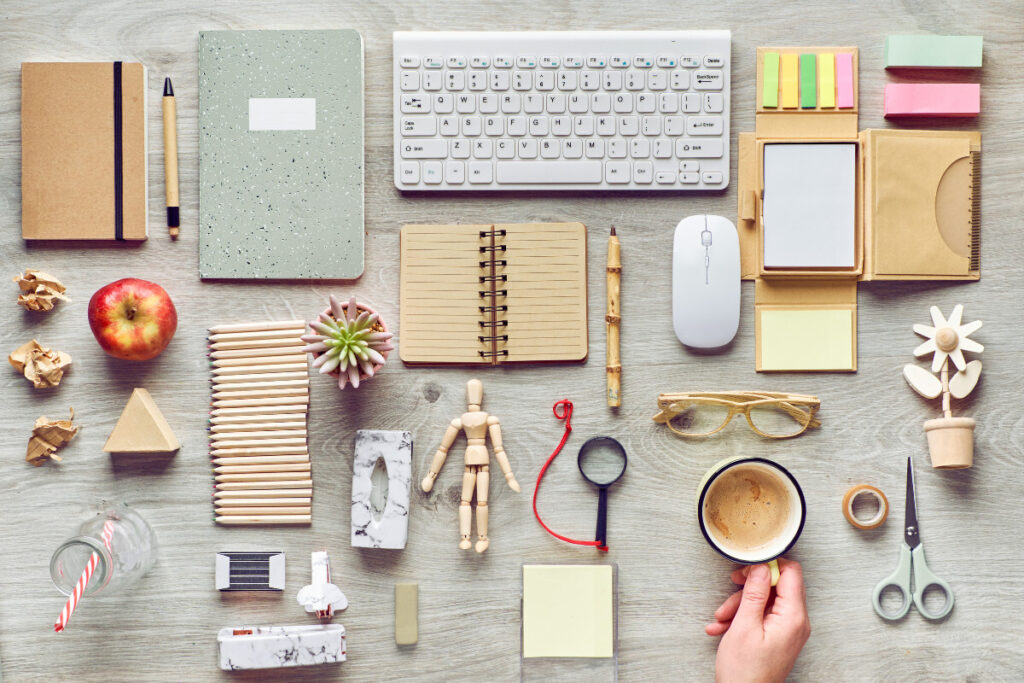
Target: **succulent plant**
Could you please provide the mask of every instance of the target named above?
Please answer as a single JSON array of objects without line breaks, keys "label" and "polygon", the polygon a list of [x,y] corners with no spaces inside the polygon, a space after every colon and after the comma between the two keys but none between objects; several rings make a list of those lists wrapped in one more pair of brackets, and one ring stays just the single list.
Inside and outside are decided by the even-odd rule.
[{"label": "succulent plant", "polygon": [[394,348],[389,342],[392,337],[391,332],[386,332],[378,313],[365,309],[360,312],[354,296],[344,305],[332,295],[330,299],[330,312],[321,313],[317,321],[310,322],[311,334],[301,336],[307,344],[303,351],[316,355],[312,365],[322,374],[339,373],[339,388],[344,389],[348,382],[357,389],[361,377],[372,377],[377,369],[386,362],[386,354]]}]

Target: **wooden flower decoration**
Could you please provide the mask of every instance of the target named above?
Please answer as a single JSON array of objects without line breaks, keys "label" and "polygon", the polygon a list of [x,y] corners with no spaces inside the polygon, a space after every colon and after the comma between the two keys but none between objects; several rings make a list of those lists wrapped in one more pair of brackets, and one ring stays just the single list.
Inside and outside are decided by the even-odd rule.
[{"label": "wooden flower decoration", "polygon": [[[916,365],[904,366],[904,376],[913,389],[926,398],[935,398],[944,393],[944,409],[948,414],[948,395],[958,398],[964,398],[973,390],[980,376],[981,360],[966,361],[963,352],[982,353],[984,346],[968,337],[982,327],[982,320],[962,324],[963,305],[957,304],[948,319],[944,318],[940,310],[933,305],[930,310],[933,326],[917,324],[913,326],[914,332],[928,339],[914,350],[914,355],[920,357],[932,353],[931,373]],[[950,379],[948,373],[950,360],[958,372]],[[937,378],[933,373],[941,373]]]}]

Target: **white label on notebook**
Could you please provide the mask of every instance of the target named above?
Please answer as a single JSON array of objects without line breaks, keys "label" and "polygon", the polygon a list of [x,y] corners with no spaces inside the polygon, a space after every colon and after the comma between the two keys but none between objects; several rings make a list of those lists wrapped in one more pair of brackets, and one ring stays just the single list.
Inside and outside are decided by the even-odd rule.
[{"label": "white label on notebook", "polygon": [[316,98],[249,98],[249,131],[284,130],[316,130]]}]

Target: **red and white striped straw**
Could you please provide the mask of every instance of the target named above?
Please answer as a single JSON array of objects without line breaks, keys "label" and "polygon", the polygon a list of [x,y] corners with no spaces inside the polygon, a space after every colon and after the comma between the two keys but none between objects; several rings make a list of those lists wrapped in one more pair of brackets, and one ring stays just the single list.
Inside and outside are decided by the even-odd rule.
[{"label": "red and white striped straw", "polygon": [[[70,617],[76,608],[86,587],[91,579],[99,560],[99,554],[93,552],[74,588],[73,592],[68,598],[60,615],[54,625],[55,632],[62,632],[65,628]],[[114,525],[113,521],[109,519],[103,525],[102,540],[105,547],[110,551]]]}]

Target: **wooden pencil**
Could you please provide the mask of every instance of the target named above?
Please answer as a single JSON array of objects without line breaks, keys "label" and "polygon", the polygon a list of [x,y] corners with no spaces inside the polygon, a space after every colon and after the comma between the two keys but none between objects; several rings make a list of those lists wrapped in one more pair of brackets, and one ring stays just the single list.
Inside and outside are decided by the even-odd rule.
[{"label": "wooden pencil", "polygon": [[216,442],[230,439],[237,440],[262,440],[270,438],[277,439],[293,439],[302,438],[304,443],[307,433],[305,429],[287,430],[269,430],[258,428],[254,431],[240,432],[231,432],[219,433],[215,432],[211,434],[211,441]]},{"label": "wooden pencil", "polygon": [[215,423],[211,420],[210,432],[217,434],[237,433],[241,434],[252,431],[260,433],[273,432],[287,433],[298,432],[306,433],[306,422],[297,420],[276,422],[270,421],[258,421]]},{"label": "wooden pencil", "polygon": [[[305,438],[265,438],[263,439],[244,439],[236,441],[215,441],[210,444],[210,453],[217,451],[231,451],[235,449],[247,449],[251,451],[264,451],[268,449],[294,449],[306,453],[309,449]],[[288,456],[296,454],[283,453],[277,455]]]},{"label": "wooden pencil", "polygon": [[229,506],[219,506],[215,508],[215,515],[231,515],[235,516],[254,515],[311,515],[311,506],[269,506],[263,507]]},{"label": "wooden pencil", "polygon": [[304,479],[283,479],[279,481],[270,481],[266,482],[254,481],[230,481],[220,482],[216,484],[216,488],[222,491],[246,491],[247,494],[256,495],[256,490],[269,490],[292,489],[311,490],[312,484],[310,478]]},{"label": "wooden pencil", "polygon": [[215,522],[219,524],[239,526],[246,525],[260,525],[307,524],[311,524],[311,515],[259,515],[257,516],[219,516],[215,517]]},{"label": "wooden pencil", "polygon": [[246,341],[279,338],[289,338],[301,336],[305,333],[305,327],[297,327],[278,330],[245,331],[222,333],[214,333],[208,336],[208,342],[242,341]]},{"label": "wooden pencil", "polygon": [[216,342],[209,344],[209,348],[214,351],[241,350],[260,350],[268,348],[297,347],[306,345],[298,336],[294,337],[286,337],[267,339],[240,341],[230,341]]},{"label": "wooden pencil", "polygon": [[[221,350],[217,349],[211,350],[209,354],[214,361],[228,359],[247,359],[271,357],[278,356],[287,357],[291,357],[301,353],[301,345],[305,343],[298,339],[295,345],[281,345],[273,347],[263,348],[254,348],[232,349]],[[250,359],[249,364],[253,364]],[[288,362],[295,362],[291,360]]]},{"label": "wooden pencil", "polygon": [[268,375],[282,376],[288,373],[297,373],[301,376],[308,376],[308,365],[304,363],[287,363],[283,364],[245,365],[212,368],[212,373],[216,381],[230,381],[237,377],[251,378],[264,377]]},{"label": "wooden pencil", "polygon": [[211,363],[214,368],[245,367],[271,365],[282,365],[302,363],[306,362],[307,358],[305,354],[295,354],[293,349],[289,349],[291,353],[281,355],[277,355],[229,357],[214,359]]},{"label": "wooden pencil", "polygon": [[257,465],[262,464],[297,463],[309,462],[309,455],[300,454],[299,455],[260,456],[217,458],[212,461],[214,465],[243,464]]},{"label": "wooden pencil", "polygon": [[214,496],[218,499],[258,499],[262,500],[269,499],[276,499],[287,500],[300,499],[311,500],[312,492],[312,488],[303,488],[283,489],[258,489],[254,490],[250,489],[236,490],[216,490]]},{"label": "wooden pencil", "polygon": [[210,454],[212,458],[219,457],[269,455],[283,455],[308,454],[307,446],[304,444],[293,446],[246,447],[218,448],[211,449]]},{"label": "wooden pencil", "polygon": [[274,371],[274,366],[264,366],[268,370],[260,373],[244,374],[240,373],[234,374],[218,375],[219,370],[215,371],[211,382],[216,385],[240,383],[244,384],[256,382],[275,382],[291,380],[308,380],[309,376],[308,369],[302,365],[296,365],[293,370],[285,371]]},{"label": "wooden pencil", "polygon": [[211,382],[213,391],[243,391],[262,390],[280,388],[305,388],[309,386],[309,379],[308,374],[303,373],[296,377],[286,378],[271,374],[262,376],[258,379],[251,379],[243,381],[235,380],[224,380],[215,377]]},{"label": "wooden pencil", "polygon": [[311,472],[311,462],[294,463],[260,464],[245,464],[219,465],[214,468],[215,473],[219,475],[238,474],[276,473],[287,472]]},{"label": "wooden pencil", "polygon": [[247,332],[273,330],[300,328],[305,328],[306,321],[302,320],[293,320],[289,321],[269,321],[253,323],[243,323],[220,325],[213,327],[209,329],[210,334],[216,334],[240,332]]},{"label": "wooden pencil", "polygon": [[236,399],[216,399],[211,403],[214,408],[244,407],[294,405],[306,405],[309,401],[308,395],[302,395],[298,396],[272,396],[256,397]]},{"label": "wooden pencil", "polygon": [[295,387],[274,387],[263,389],[251,389],[237,388],[226,390],[218,390],[213,392],[212,397],[214,401],[225,400],[237,400],[247,398],[268,398],[302,396],[307,396],[309,392],[308,387],[304,386],[297,386]]},{"label": "wooden pencil", "polygon": [[253,472],[216,474],[215,481],[219,483],[262,482],[271,482],[276,486],[278,482],[283,480],[294,481],[305,480],[311,483],[311,474],[308,470],[299,472]]},{"label": "wooden pencil", "polygon": [[273,508],[284,507],[307,507],[311,506],[311,498],[307,497],[296,497],[292,498],[238,498],[220,499],[215,501],[216,507],[231,508],[251,508],[256,507],[260,508],[265,507]]},{"label": "wooden pencil", "polygon": [[307,410],[307,404],[295,404],[293,405],[260,405],[229,408],[216,408],[210,411],[211,423],[215,418],[230,419],[241,417],[253,417],[262,418],[266,416],[271,416],[275,418],[288,417],[300,417],[304,420]]}]

